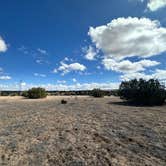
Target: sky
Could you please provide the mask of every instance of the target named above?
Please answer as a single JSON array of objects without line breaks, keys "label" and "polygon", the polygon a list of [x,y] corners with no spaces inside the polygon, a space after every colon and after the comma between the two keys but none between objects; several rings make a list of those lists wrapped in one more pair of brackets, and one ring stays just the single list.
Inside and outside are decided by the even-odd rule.
[{"label": "sky", "polygon": [[72,0],[11,0],[1,1],[0,10],[0,90],[19,90],[21,85],[22,90],[40,86],[50,90],[80,90],[97,88],[106,89],[117,89],[121,81],[137,78],[151,79],[152,78],[158,79],[165,84],[166,80],[166,0]]}]

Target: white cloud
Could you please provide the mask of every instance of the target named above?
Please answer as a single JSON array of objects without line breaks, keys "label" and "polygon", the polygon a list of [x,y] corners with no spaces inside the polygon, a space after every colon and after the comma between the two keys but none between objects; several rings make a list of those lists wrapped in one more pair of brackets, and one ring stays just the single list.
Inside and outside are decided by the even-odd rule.
[{"label": "white cloud", "polygon": [[73,82],[77,82],[77,81],[74,77],[72,80]]},{"label": "white cloud", "polygon": [[132,79],[140,79],[141,78],[147,80],[151,79],[153,77],[151,75],[147,75],[143,73],[138,72],[135,72],[131,73],[127,73],[121,76],[121,80],[125,80],[128,81]]},{"label": "white cloud", "polygon": [[0,80],[8,80],[12,79],[12,77],[8,75],[8,74],[4,72],[3,68],[0,67]]},{"label": "white cloud", "polygon": [[133,18],[129,17],[127,18],[120,18],[112,20],[111,22],[106,25],[100,26],[95,28],[91,27],[90,26],[89,33],[88,33],[94,43],[98,49],[101,49],[104,53],[105,58],[111,58],[117,60],[121,60],[128,57],[132,57],[134,56],[141,57],[145,58],[160,54],[166,51],[166,28],[160,26],[160,23],[156,20],[153,21],[147,18]]},{"label": "white cloud", "polygon": [[61,62],[60,61],[61,66],[57,69],[53,69],[56,71],[57,70],[62,72],[62,74],[66,74],[73,71],[82,71],[86,70],[86,68],[83,64],[77,63],[65,64],[67,63]]},{"label": "white cloud", "polygon": [[0,73],[3,73],[3,68],[0,67]]},{"label": "white cloud", "polygon": [[39,48],[38,47],[37,51],[42,54],[45,55],[47,55],[48,54],[46,50]]},{"label": "white cloud", "polygon": [[121,80],[127,80],[136,79],[134,78],[138,79],[142,78],[146,80],[153,79],[151,78],[155,79],[159,79],[158,80],[166,82],[166,70],[158,69],[156,69],[152,74],[148,74],[137,72],[129,73],[125,73],[125,74],[121,76]]},{"label": "white cloud", "polygon": [[42,64],[47,64],[47,65],[51,63],[46,59],[49,57],[45,56],[49,54],[48,53],[46,50],[39,48],[34,50],[30,48],[29,48],[26,46],[22,45],[22,46],[18,48],[19,51],[26,55],[32,56],[37,64],[44,65]]},{"label": "white cloud", "polygon": [[[160,23],[156,20],[153,21],[147,18],[133,18],[129,17],[127,18],[121,18],[115,19],[106,25],[101,26],[94,28],[90,26],[89,33],[88,33],[91,38],[93,43],[95,44],[97,49],[101,50],[103,52],[102,59],[102,63],[107,70],[110,70],[123,73],[121,77],[122,80],[126,79],[137,78],[143,78],[148,79],[154,77],[160,79],[161,77],[157,74],[157,70],[152,75],[147,75],[143,72],[146,68],[156,66],[160,64],[160,62],[154,61],[147,59],[147,58],[166,52],[166,27],[161,27]],[[128,59],[131,57],[137,57],[137,59],[146,58],[142,60],[138,60],[133,62]],[[161,75],[161,70],[160,73]]]},{"label": "white cloud", "polygon": [[23,45],[17,49],[22,52],[22,53],[27,55],[28,54],[30,53],[28,49],[28,48]]},{"label": "white cloud", "polygon": [[55,68],[53,71],[53,73],[58,73],[58,70]]},{"label": "white cloud", "polygon": [[57,80],[57,83],[60,84],[65,84],[67,82],[64,80]]},{"label": "white cloud", "polygon": [[37,58],[36,63],[41,64],[42,64],[43,61],[39,59],[38,60]]},{"label": "white cloud", "polygon": [[166,0],[148,0],[147,8],[151,11],[155,11],[161,8],[166,7]]},{"label": "white cloud", "polygon": [[45,74],[35,73],[34,72],[34,76],[39,77],[46,77],[46,75]]},{"label": "white cloud", "polygon": [[25,82],[21,82],[21,86],[26,86],[26,83]]},{"label": "white cloud", "polygon": [[154,72],[153,77],[158,79],[161,80],[165,80],[166,82],[166,70],[158,69],[156,69],[155,74]]},{"label": "white cloud", "polygon": [[70,58],[66,57],[65,56],[64,61],[69,61],[69,59]]},{"label": "white cloud", "polygon": [[7,50],[7,46],[5,42],[0,35],[0,52],[6,52]]},{"label": "white cloud", "polygon": [[41,65],[44,64],[50,64],[50,62],[45,59],[41,57],[37,57],[40,58],[35,60],[36,63]]},{"label": "white cloud", "polygon": [[85,53],[85,58],[88,60],[95,60],[96,54],[97,56],[97,51],[95,51],[95,49],[91,46],[90,45],[88,49],[87,47],[84,51]]},{"label": "white cloud", "polygon": [[160,64],[159,62],[155,61],[147,60],[143,60],[136,62],[132,62],[128,60],[125,60],[118,62],[112,59],[104,59],[103,62],[104,65],[107,70],[111,70],[124,73],[135,72],[144,71],[146,67],[150,67],[155,66]]},{"label": "white cloud", "polygon": [[166,0],[127,0],[130,2],[135,1],[142,2],[146,2],[147,11],[148,10],[152,12],[156,11],[162,8],[166,7]]},{"label": "white cloud", "polygon": [[[70,85],[60,84],[24,84],[26,85],[22,87],[22,90],[27,90],[33,87],[42,87],[46,89],[47,90],[67,90],[65,91],[70,90],[91,90],[95,88],[105,89],[109,90],[110,89],[118,89],[120,83],[85,83],[81,84],[77,83],[77,84]],[[5,84],[4,86],[4,84],[0,84],[0,89],[3,90],[19,90],[20,88],[18,83],[14,84],[7,84],[9,85]]]},{"label": "white cloud", "polygon": [[101,69],[101,65],[100,67],[98,64],[97,69]]},{"label": "white cloud", "polygon": [[12,78],[9,76],[0,76],[0,80],[10,80]]}]

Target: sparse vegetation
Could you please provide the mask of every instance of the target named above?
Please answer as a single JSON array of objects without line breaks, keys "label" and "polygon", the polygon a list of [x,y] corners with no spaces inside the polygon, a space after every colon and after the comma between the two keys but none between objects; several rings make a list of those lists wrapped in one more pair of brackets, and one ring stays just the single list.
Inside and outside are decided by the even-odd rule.
[{"label": "sparse vegetation", "polygon": [[161,83],[157,80],[151,79],[147,81],[142,79],[138,80],[135,79],[130,81],[125,81],[121,83],[119,91],[120,97],[134,103],[144,105],[161,105],[165,102],[166,96],[166,91],[164,86],[160,84]]},{"label": "sparse vegetation", "polygon": [[10,96],[18,96],[20,94],[16,93],[11,93]]},{"label": "sparse vegetation", "polygon": [[2,95],[0,96],[9,96],[11,94],[6,91],[2,91],[0,94]]},{"label": "sparse vegetation", "polygon": [[111,95],[115,96],[119,96],[119,90],[111,90]]},{"label": "sparse vegetation", "polygon": [[23,91],[21,95],[24,97],[28,97],[28,91]]},{"label": "sparse vegetation", "polygon": [[[166,111],[166,105],[154,107],[138,107],[127,105],[118,97],[113,96],[104,98],[95,98],[84,96],[68,97],[70,96],[50,96],[46,99],[36,101],[17,98],[3,97],[0,98],[0,115],[1,119],[0,128],[0,165],[4,165],[8,166],[15,165],[27,165],[23,163],[28,163],[28,165],[81,165],[96,165],[113,166],[122,165],[129,166],[134,165],[141,166],[145,166],[149,165],[154,166],[166,166],[166,156],[165,149],[166,145],[165,136],[166,127],[165,123]],[[61,105],[61,99],[68,101],[69,104],[65,105]]]},{"label": "sparse vegetation", "polygon": [[[71,91],[73,90],[69,91],[47,91],[47,95],[50,96],[87,96],[92,94],[92,92],[91,94],[92,90],[82,90],[74,91],[76,90]],[[22,91],[16,90],[18,91],[2,91],[0,92],[0,96],[10,96],[14,93],[18,96],[22,96],[27,97],[26,93],[28,92],[26,91]],[[104,96],[108,96],[113,95],[111,90],[102,90],[102,91],[104,94]]]},{"label": "sparse vegetation", "polygon": [[37,87],[39,88],[33,88],[28,90],[27,93],[27,97],[32,99],[45,98],[47,95],[47,93],[45,89],[43,88]]},{"label": "sparse vegetation", "polygon": [[93,89],[91,93],[92,96],[95,97],[104,97],[104,92],[102,90],[98,89]]}]

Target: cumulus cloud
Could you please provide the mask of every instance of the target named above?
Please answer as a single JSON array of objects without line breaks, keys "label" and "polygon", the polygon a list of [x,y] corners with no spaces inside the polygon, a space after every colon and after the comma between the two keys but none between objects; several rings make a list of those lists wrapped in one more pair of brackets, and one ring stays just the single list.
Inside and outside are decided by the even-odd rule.
[{"label": "cumulus cloud", "polygon": [[7,48],[7,46],[5,42],[0,35],[0,52],[6,52]]},{"label": "cumulus cloud", "polygon": [[88,60],[95,60],[96,54],[97,56],[97,51],[91,46],[89,46],[89,48],[84,49],[85,54],[85,58]]},{"label": "cumulus cloud", "polygon": [[86,68],[83,64],[77,63],[65,64],[67,63],[61,62],[59,63],[61,64],[58,69],[54,69],[54,71],[59,71],[63,73],[61,74],[66,74],[73,71],[82,71],[86,70]]},{"label": "cumulus cloud", "polygon": [[146,4],[147,11],[148,10],[152,12],[156,11],[162,8],[166,7],[166,0],[129,0],[129,2],[135,1],[142,2],[142,3],[145,2]]},{"label": "cumulus cloud", "polygon": [[140,72],[126,73],[125,74],[121,76],[121,80],[127,80],[127,81],[132,79],[136,79],[134,78],[138,79],[142,78],[146,80],[153,79],[158,79],[158,80],[166,82],[166,70],[161,69],[157,69],[151,74],[146,74],[142,72],[142,73]]},{"label": "cumulus cloud", "polygon": [[[129,17],[127,18],[121,18],[115,19],[106,25],[95,27],[90,27],[88,34],[91,38],[94,45],[95,43],[96,48],[103,52],[102,59],[102,64],[104,65],[105,69],[114,71],[122,73],[121,80],[128,80],[134,78],[142,78],[146,79],[155,78],[161,79],[161,75],[165,75],[165,71],[157,70],[152,74],[148,75],[144,73],[147,69],[158,65],[161,63],[147,58],[166,52],[166,28],[160,25],[159,21],[155,20],[151,20],[147,18],[135,18]],[[136,57],[140,60],[131,61],[130,58],[132,57]]]},{"label": "cumulus cloud", "polygon": [[148,4],[147,5],[148,9],[152,11],[155,11],[161,8],[166,7],[166,0],[149,0]]},{"label": "cumulus cloud", "polygon": [[156,69],[155,73],[153,74],[152,74],[154,78],[161,80],[166,80],[166,70],[160,69]]},{"label": "cumulus cloud", "polygon": [[[157,11],[158,9],[166,7],[166,0],[148,0],[147,7],[149,10],[153,12],[153,11]],[[141,0],[142,2],[146,0]]]},{"label": "cumulus cloud", "polygon": [[121,60],[128,57],[132,57],[134,56],[141,57],[145,58],[160,54],[166,51],[166,28],[160,26],[160,23],[156,20],[153,21],[147,18],[133,18],[129,17],[127,18],[120,18],[112,20],[111,22],[106,25],[95,27],[90,27],[89,31],[88,33],[96,47],[104,52],[105,58],[112,58],[116,60]]},{"label": "cumulus cloud", "polygon": [[0,76],[0,80],[10,80],[12,78],[9,76]]},{"label": "cumulus cloud", "polygon": [[131,73],[127,73],[121,76],[121,80],[130,81],[128,80],[135,79],[140,79],[141,78],[147,80],[151,79],[153,77],[151,75],[147,75],[143,73],[138,72],[135,72]]},{"label": "cumulus cloud", "polygon": [[104,65],[107,70],[111,70],[124,73],[135,72],[144,71],[146,67],[150,67],[155,66],[160,64],[159,62],[155,61],[147,60],[143,60],[136,62],[132,62],[128,60],[125,60],[118,62],[112,59],[107,59],[107,58],[103,60],[103,63]]}]

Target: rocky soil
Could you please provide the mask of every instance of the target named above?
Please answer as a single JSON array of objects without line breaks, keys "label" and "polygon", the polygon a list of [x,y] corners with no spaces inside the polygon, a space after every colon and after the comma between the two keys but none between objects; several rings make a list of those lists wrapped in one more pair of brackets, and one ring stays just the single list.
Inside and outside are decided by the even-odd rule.
[{"label": "rocky soil", "polygon": [[[166,166],[166,106],[148,107],[144,107],[130,106],[122,102],[119,98],[113,97],[109,97],[98,99],[87,97],[48,97],[47,99],[37,100],[33,100],[17,98],[0,98],[0,165],[19,166],[89,166]],[[63,106],[60,101],[63,98],[69,102]]]}]

